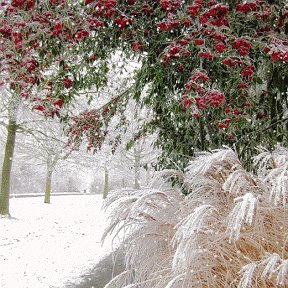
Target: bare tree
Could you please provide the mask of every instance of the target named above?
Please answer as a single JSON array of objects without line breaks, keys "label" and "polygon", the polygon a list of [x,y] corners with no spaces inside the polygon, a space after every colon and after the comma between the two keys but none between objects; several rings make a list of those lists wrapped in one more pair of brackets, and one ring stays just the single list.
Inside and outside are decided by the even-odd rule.
[{"label": "bare tree", "polygon": [[67,146],[60,124],[52,119],[47,119],[44,121],[33,122],[30,132],[28,127],[25,131],[29,131],[32,135],[32,137],[26,138],[26,141],[24,141],[24,145],[19,146],[17,153],[22,155],[22,160],[29,162],[33,161],[35,166],[35,164],[40,165],[45,167],[46,171],[45,181],[44,196],[44,203],[50,203],[51,189],[53,173],[56,169],[56,165],[61,161],[65,160],[70,155],[70,151]]}]

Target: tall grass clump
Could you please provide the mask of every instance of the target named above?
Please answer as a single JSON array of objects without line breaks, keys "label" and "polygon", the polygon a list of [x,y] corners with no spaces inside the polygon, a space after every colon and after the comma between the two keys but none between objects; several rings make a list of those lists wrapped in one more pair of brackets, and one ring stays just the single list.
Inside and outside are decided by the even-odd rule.
[{"label": "tall grass clump", "polygon": [[181,193],[181,187],[172,188],[166,183],[139,190],[123,190],[113,193],[104,205],[110,214],[110,224],[106,231],[106,235],[112,233],[121,236],[121,244],[126,254],[125,263],[126,270],[107,284],[105,288],[133,287],[148,288],[238,287],[236,288],[263,287],[271,288],[280,287],[288,287],[288,210],[287,206],[288,190],[288,150],[279,147],[271,153],[263,148],[259,148],[259,155],[254,158],[254,173],[245,170],[234,151],[230,149],[217,150],[210,153],[203,153],[190,162],[184,173],[170,170],[161,174],[167,178],[176,176],[181,178],[186,190],[190,193],[186,196]]}]

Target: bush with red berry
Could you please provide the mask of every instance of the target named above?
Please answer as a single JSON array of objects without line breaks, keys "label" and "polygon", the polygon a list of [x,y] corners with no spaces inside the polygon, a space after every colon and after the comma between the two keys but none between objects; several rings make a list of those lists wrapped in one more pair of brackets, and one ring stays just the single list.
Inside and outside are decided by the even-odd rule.
[{"label": "bush with red berry", "polygon": [[[94,86],[98,88],[106,82],[105,76],[110,55],[116,51],[123,51],[127,59],[132,55],[139,55],[142,65],[136,76],[133,97],[152,107],[156,119],[146,124],[149,130],[157,129],[159,137],[158,143],[163,149],[164,157],[169,155],[171,163],[164,160],[163,165],[168,166],[187,158],[194,155],[195,151],[215,148],[225,144],[235,144],[243,159],[249,159],[255,145],[263,144],[272,146],[278,142],[283,142],[287,140],[286,120],[287,116],[288,50],[288,11],[285,0],[274,1],[270,0],[230,1],[229,5],[218,1],[196,0],[187,2],[178,0],[100,0],[70,1],[59,0],[27,1],[16,0],[14,1],[1,1],[2,12],[0,18],[0,55],[2,83],[7,83],[14,91],[29,98],[35,91],[35,87],[43,92],[35,103],[35,108],[47,115],[61,114],[61,110],[72,102],[77,91]],[[144,99],[139,96],[147,83],[150,88]],[[93,124],[85,125],[81,124],[85,131],[96,129]],[[97,149],[99,142],[92,143],[88,145]],[[53,68],[53,73],[46,73]],[[87,116],[87,123],[91,122]]]}]

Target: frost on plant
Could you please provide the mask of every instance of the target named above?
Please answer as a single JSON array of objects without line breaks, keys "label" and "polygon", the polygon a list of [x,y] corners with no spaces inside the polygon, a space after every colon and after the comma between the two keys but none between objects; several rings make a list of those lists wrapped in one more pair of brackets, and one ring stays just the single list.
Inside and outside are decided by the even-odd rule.
[{"label": "frost on plant", "polygon": [[288,195],[288,177],[287,172],[288,174],[287,165],[286,163],[285,168],[282,172],[273,179],[272,186],[269,199],[275,206],[280,205],[286,206],[286,199]]},{"label": "frost on plant", "polygon": [[254,270],[255,270],[257,266],[255,263],[251,263],[246,265],[245,265],[240,272],[240,273],[244,274],[243,275],[237,287],[238,288],[247,288],[252,286],[252,282]]},{"label": "frost on plant", "polygon": [[196,210],[185,218],[176,226],[176,232],[174,237],[172,240],[172,245],[176,246],[177,248],[174,255],[172,266],[174,270],[181,269],[185,271],[185,269],[197,254],[205,253],[205,249],[198,248],[201,244],[199,235],[199,233],[204,235],[209,236],[210,233],[207,219],[212,218],[213,214],[216,210],[213,206],[209,205],[202,205],[194,209]]},{"label": "frost on plant", "polygon": [[262,274],[261,273],[261,278],[264,279],[269,278],[270,280],[272,276],[276,269],[277,264],[281,261],[281,259],[279,255],[275,253],[271,254],[273,255],[270,255],[265,259],[261,262],[261,266],[262,264],[264,268]]},{"label": "frost on plant", "polygon": [[267,151],[263,148],[260,148],[261,153],[255,157],[254,162],[255,165],[258,165],[258,174],[262,176],[264,181],[266,185],[272,186],[270,193],[269,199],[275,206],[280,205],[286,206],[286,200],[287,202],[288,192],[288,151],[286,148],[278,146],[275,151],[271,153]]},{"label": "frost on plant", "polygon": [[117,279],[112,280],[107,287],[126,287],[156,288],[231,287],[247,288],[252,287],[288,287],[288,245],[287,174],[287,166],[288,154],[286,149],[278,147],[272,153],[261,148],[260,155],[254,158],[256,174],[250,171],[246,171],[233,150],[229,149],[218,150],[200,155],[190,162],[184,172],[166,170],[160,173],[164,179],[178,175],[189,194],[181,194],[181,187],[169,187],[166,180],[161,183],[158,177],[153,187],[137,190],[122,190],[111,194],[106,203],[106,207],[110,214],[110,223],[106,233],[114,233],[121,238],[121,247],[126,253],[125,261],[126,271]]},{"label": "frost on plant", "polygon": [[229,234],[230,240],[238,240],[240,236],[240,232],[241,228],[244,224],[247,224],[252,225],[254,215],[257,202],[257,200],[253,194],[251,193],[246,193],[243,197],[239,197],[235,199],[236,204],[237,203],[228,217],[228,222],[227,233]]},{"label": "frost on plant", "polygon": [[277,269],[277,279],[276,281],[277,285],[283,285],[287,284],[288,272],[288,259],[285,260],[284,259]]}]

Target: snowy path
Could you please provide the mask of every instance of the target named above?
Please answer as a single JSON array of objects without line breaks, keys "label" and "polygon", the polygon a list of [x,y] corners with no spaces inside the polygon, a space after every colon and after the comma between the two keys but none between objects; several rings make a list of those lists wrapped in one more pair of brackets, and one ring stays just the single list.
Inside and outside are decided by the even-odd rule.
[{"label": "snowy path", "polygon": [[117,253],[117,257],[113,251],[113,254],[110,254],[101,259],[101,261],[91,270],[84,274],[81,278],[81,283],[75,285],[75,284],[68,285],[64,288],[103,288],[113,277],[119,274],[124,271],[124,253]]},{"label": "snowy path", "polygon": [[33,198],[11,199],[11,214],[14,219],[0,218],[0,288],[63,288],[69,283],[80,283],[80,277],[93,269],[100,260],[111,251],[111,245],[107,241],[102,248],[100,240],[107,221],[101,209],[102,201],[100,195],[85,195],[81,196],[58,196],[51,199],[52,205],[42,204],[43,198]]}]

